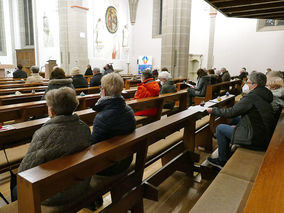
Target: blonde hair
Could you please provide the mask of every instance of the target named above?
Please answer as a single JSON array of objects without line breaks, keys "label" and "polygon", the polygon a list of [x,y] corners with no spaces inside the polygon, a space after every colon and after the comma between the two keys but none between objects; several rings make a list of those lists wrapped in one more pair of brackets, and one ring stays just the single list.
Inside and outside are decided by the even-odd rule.
[{"label": "blonde hair", "polygon": [[268,78],[267,82],[267,86],[271,89],[273,90],[276,89],[283,87],[284,85],[283,79],[279,77],[271,77],[269,78]]},{"label": "blonde hair", "polygon": [[76,67],[74,67],[73,69],[72,67],[71,74],[72,75],[80,75],[80,68]]},{"label": "blonde hair", "polygon": [[266,74],[267,76],[267,78],[280,77],[281,77],[281,73],[278,71],[271,71]]},{"label": "blonde hair", "polygon": [[120,96],[124,86],[124,83],[122,78],[119,74],[115,73],[109,73],[111,74],[104,75],[101,80],[101,88],[104,89],[107,96]]},{"label": "blonde hair", "polygon": [[61,87],[63,88],[55,89],[48,91],[45,97],[46,97],[46,102],[48,106],[52,108],[53,112],[57,115],[72,115],[72,114],[78,106],[79,102],[76,96],[76,94],[74,90],[68,87]]}]

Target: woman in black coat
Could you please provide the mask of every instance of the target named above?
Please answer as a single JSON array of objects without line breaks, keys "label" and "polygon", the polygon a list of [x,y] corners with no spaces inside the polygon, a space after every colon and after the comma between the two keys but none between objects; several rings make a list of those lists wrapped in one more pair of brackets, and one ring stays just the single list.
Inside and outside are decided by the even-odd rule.
[{"label": "woman in black coat", "polygon": [[75,67],[73,68],[71,73],[73,77],[72,76],[73,84],[74,88],[87,88],[88,86],[88,82],[85,77],[81,74],[80,73],[80,69],[77,67]]},{"label": "woman in black coat", "polygon": [[189,106],[193,105],[192,98],[196,96],[202,97],[205,97],[207,85],[210,85],[211,83],[210,76],[207,75],[206,71],[202,70],[204,69],[199,69],[197,72],[198,77],[197,78],[198,81],[196,87],[192,86],[188,89],[189,99]]}]

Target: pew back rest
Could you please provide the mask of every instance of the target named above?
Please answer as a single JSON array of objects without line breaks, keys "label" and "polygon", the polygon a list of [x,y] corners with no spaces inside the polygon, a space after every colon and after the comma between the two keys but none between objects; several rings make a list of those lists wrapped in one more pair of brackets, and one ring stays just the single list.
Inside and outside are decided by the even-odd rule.
[{"label": "pew back rest", "polygon": [[[136,175],[135,177],[136,181],[132,182],[131,188],[136,187],[142,182],[143,171],[146,155],[147,146],[153,141],[153,138],[162,138],[173,133],[178,128],[188,127],[190,119],[194,121],[197,113],[189,110],[186,110],[167,118],[155,122],[137,129],[131,134],[124,136],[119,136],[91,146],[87,149],[80,152],[51,161],[18,174],[18,199],[19,213],[27,213],[25,212],[36,213],[41,212],[40,203],[47,198],[67,188],[81,180],[93,175],[102,170],[134,153],[137,153],[138,160],[135,167]],[[25,198],[29,196],[29,200]]]}]

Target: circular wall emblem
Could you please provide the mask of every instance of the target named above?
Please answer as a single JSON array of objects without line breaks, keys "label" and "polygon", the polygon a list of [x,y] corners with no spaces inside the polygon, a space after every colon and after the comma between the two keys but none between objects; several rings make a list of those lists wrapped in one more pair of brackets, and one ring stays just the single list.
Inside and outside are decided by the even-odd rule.
[{"label": "circular wall emblem", "polygon": [[106,15],[105,14],[106,26],[107,28],[110,33],[114,33],[116,32],[118,28],[118,24],[117,11],[114,7],[111,6],[107,8]]}]

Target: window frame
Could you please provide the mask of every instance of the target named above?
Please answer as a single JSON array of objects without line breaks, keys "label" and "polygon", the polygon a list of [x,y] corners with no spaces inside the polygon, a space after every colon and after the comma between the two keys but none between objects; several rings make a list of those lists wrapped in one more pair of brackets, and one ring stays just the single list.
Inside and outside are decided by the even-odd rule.
[{"label": "window frame", "polygon": [[19,10],[19,17],[21,41],[21,47],[25,49],[34,48],[35,42],[34,28],[33,11],[33,1],[31,0],[18,0]]},{"label": "window frame", "polygon": [[257,22],[257,27],[256,31],[259,32],[274,31],[279,31],[284,30],[284,25],[270,26],[265,26],[265,23],[266,19],[258,19]]},{"label": "window frame", "polygon": [[3,10],[3,0],[0,0],[0,40],[2,47],[2,51],[0,48],[0,56],[6,56],[7,54],[6,47],[5,30],[5,26]]}]

